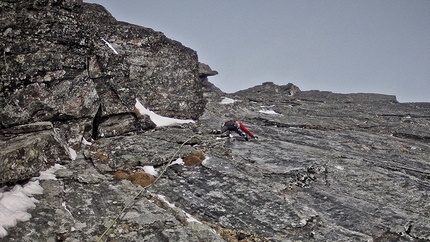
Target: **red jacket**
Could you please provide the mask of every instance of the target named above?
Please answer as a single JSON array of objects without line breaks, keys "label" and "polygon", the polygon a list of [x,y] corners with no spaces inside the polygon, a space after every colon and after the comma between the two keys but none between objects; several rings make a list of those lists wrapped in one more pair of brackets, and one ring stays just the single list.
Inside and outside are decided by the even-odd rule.
[{"label": "red jacket", "polygon": [[243,124],[242,122],[239,122],[239,125],[241,129],[242,130],[246,133],[251,137],[254,138],[254,134],[247,129]]}]

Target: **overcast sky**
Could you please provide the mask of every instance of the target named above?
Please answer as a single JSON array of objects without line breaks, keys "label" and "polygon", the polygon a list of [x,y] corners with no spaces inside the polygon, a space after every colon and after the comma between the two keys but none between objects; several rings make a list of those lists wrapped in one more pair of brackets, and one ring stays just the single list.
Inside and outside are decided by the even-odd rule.
[{"label": "overcast sky", "polygon": [[430,0],[250,0],[95,0],[86,0],[102,4],[116,19],[161,31],[169,38],[176,40],[198,52],[200,62],[206,63],[220,74],[208,79],[223,91],[229,93],[248,88],[269,81],[279,84],[293,83],[303,90],[317,90],[341,93],[376,93],[396,95],[398,102],[430,102]]}]

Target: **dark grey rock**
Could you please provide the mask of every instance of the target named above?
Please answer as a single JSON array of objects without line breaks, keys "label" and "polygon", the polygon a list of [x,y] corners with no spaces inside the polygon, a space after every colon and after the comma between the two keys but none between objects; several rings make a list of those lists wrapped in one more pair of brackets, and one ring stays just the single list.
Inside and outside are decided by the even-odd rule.
[{"label": "dark grey rock", "polygon": [[[115,116],[133,112],[136,97],[143,105],[160,114],[171,117],[197,118],[202,114],[205,104],[203,97],[202,81],[209,75],[216,74],[207,66],[203,74],[199,72],[199,63],[195,52],[176,41],[170,40],[161,33],[151,29],[116,21],[102,6],[76,1],[53,1],[34,2],[24,1],[2,2],[1,6],[3,33],[0,37],[0,49],[4,55],[0,64],[2,71],[1,77],[0,113],[1,127],[5,128],[27,123],[43,121],[67,121],[73,119],[77,125],[85,125],[79,129],[85,130],[89,123],[80,121],[98,116],[102,120],[111,119]],[[97,126],[91,126],[88,134],[97,133]],[[140,127],[130,127],[123,132],[133,131]],[[74,138],[82,137],[82,133],[77,133]]]},{"label": "dark grey rock", "polygon": [[9,183],[14,183],[26,180],[39,175],[39,172],[48,168],[51,164],[58,163],[62,163],[62,160],[69,160],[69,151],[54,129],[52,123],[48,122],[41,122],[26,125],[16,126],[12,128],[1,130],[0,141],[0,148],[1,152],[0,157],[0,184]]},{"label": "dark grey rock", "polygon": [[219,73],[216,71],[212,70],[209,66],[209,65],[203,63],[199,63],[199,73],[200,77],[204,77],[217,75]]},{"label": "dark grey rock", "polygon": [[97,133],[92,136],[96,138],[106,137],[110,137],[122,135],[132,132],[135,132],[152,129],[156,127],[156,124],[153,123],[148,115],[144,115],[143,117],[139,118],[133,113],[126,114],[120,114],[101,117],[98,121],[97,129]]}]

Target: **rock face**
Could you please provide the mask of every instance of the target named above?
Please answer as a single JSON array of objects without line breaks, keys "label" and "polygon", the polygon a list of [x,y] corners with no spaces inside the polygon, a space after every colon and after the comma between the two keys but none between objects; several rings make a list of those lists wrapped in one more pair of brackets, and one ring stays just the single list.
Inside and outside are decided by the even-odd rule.
[{"label": "rock face", "polygon": [[[198,62],[196,52],[175,41],[166,38],[162,33],[146,28],[117,21],[101,6],[73,0],[63,1],[49,0],[51,1],[0,1],[2,33],[0,35],[0,49],[2,54],[0,83],[0,126],[5,134],[9,133],[8,128],[41,122],[51,122],[51,138],[53,128],[59,132],[54,134],[76,148],[83,137],[87,139],[118,135],[154,128],[154,124],[146,117],[137,117],[134,112],[134,105],[137,99],[144,105],[159,114],[172,117],[197,118],[203,113],[205,102],[203,95],[203,82],[207,80],[207,76],[217,74],[207,66]],[[26,179],[50,163],[45,161],[31,166],[34,170],[26,166],[30,163],[28,159],[18,169],[29,172],[21,178]],[[4,138],[1,145],[8,151],[2,155],[2,161],[12,154],[7,147],[15,141]],[[32,150],[35,144],[28,142],[21,149]],[[0,184],[5,182],[15,174],[1,176]],[[6,172],[11,169],[9,165],[2,165],[1,171]],[[46,150],[39,143],[38,150]],[[36,160],[43,160],[41,155]]]},{"label": "rock face", "polygon": [[2,128],[33,122],[93,118],[97,115],[107,119],[111,116],[128,114],[132,112],[136,97],[143,104],[152,110],[166,116],[197,118],[203,113],[204,103],[202,92],[202,86],[196,52],[183,46],[178,42],[168,39],[160,32],[156,32],[151,29],[116,21],[102,6],[72,0],[64,1],[49,0],[51,1],[1,1],[1,21],[3,32],[0,36],[0,48],[2,52],[1,71],[1,90],[0,103],[2,108],[0,115]]},{"label": "rock face", "polygon": [[[267,83],[228,95],[207,81],[207,77],[217,73],[204,64],[198,63],[195,52],[149,29],[115,21],[101,6],[74,1],[51,1],[15,1],[1,2],[1,21],[3,28],[0,45],[3,55],[1,79],[0,180],[0,235],[3,241],[424,241],[430,241],[429,197],[430,193],[430,103],[398,103],[394,96],[375,94],[339,94],[317,91],[302,91],[293,84],[281,85]],[[39,180],[44,192],[33,197],[39,201],[30,211],[31,219],[16,224],[3,218],[5,195],[16,184],[22,184],[57,162],[65,167],[55,172],[56,179]],[[218,138],[209,131],[219,128],[226,119],[239,119],[260,139],[247,142],[238,137]],[[157,127],[149,116],[134,113],[135,98],[152,110],[163,116],[193,118],[196,123]]]},{"label": "rock face", "polygon": [[0,149],[2,153],[0,156],[0,184],[16,182],[31,178],[38,175],[40,171],[45,169],[56,162],[60,163],[64,160],[70,159],[68,149],[64,141],[61,140],[50,122],[39,122],[26,125],[16,126],[10,129],[0,130]]}]

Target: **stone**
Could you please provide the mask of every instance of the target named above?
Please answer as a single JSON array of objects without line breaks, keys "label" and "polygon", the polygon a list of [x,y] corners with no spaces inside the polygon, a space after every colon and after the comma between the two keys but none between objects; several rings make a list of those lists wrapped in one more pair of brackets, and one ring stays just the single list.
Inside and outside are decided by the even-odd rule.
[{"label": "stone", "polygon": [[0,139],[0,148],[1,152],[0,159],[0,184],[10,183],[14,183],[26,180],[39,175],[39,172],[46,169],[55,163],[66,163],[70,158],[69,151],[64,142],[58,136],[54,130],[51,122],[41,122],[18,126],[8,129],[2,129]]},{"label": "stone", "polygon": [[100,118],[97,123],[97,132],[92,135],[97,139],[103,137],[111,137],[123,135],[131,132],[135,132],[149,130],[155,128],[156,126],[151,120],[148,115],[141,116],[140,118],[135,116],[134,113],[111,115]]},{"label": "stone", "polygon": [[209,67],[209,65],[203,63],[199,63],[199,76],[201,77],[205,77],[217,75],[218,73],[217,71],[213,70]]},{"label": "stone", "polygon": [[133,171],[121,170],[117,170],[114,174],[114,179],[119,180],[125,179],[130,180],[132,184],[139,185],[145,188],[146,187],[151,184],[156,180],[153,176],[142,171]]},{"label": "stone", "polygon": [[184,165],[189,166],[199,165],[200,164],[204,161],[205,157],[204,153],[202,151],[198,151],[190,154],[183,159],[184,161]]}]

